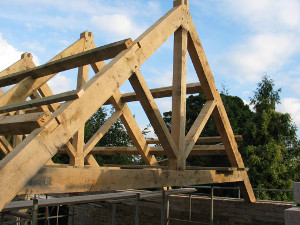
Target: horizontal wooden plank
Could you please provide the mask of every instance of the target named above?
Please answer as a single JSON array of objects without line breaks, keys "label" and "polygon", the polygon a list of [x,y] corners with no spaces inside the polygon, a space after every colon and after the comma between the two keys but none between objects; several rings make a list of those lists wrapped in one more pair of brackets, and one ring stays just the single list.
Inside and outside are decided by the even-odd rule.
[{"label": "horizontal wooden plank", "polygon": [[37,67],[28,70],[15,73],[0,77],[0,87],[18,83],[22,80],[27,77],[37,78],[41,77],[60,72],[74,68],[90,64],[96,62],[105,60],[113,58],[125,49],[127,49],[132,43],[132,39],[127,39],[106,45],[90,50],[77,54],[53,61]]},{"label": "horizontal wooden plank", "polygon": [[[190,166],[186,166],[186,169],[189,170],[214,170],[219,172],[223,172],[242,171],[248,171],[249,169],[250,168],[245,168],[227,167],[206,167]],[[104,167],[108,167],[111,168],[116,167],[122,169],[165,169],[169,168],[167,166],[151,165],[118,165],[108,164],[104,164]]]},{"label": "horizontal wooden plank", "polygon": [[[222,141],[220,136],[216,136],[214,137],[199,137],[196,143],[209,143],[222,142]],[[147,143],[150,144],[160,144],[160,141],[157,139],[152,139],[150,140],[151,139],[147,140]],[[243,141],[242,135],[235,135],[235,139],[238,143],[239,142]]]},{"label": "horizontal wooden plank", "polygon": [[218,173],[218,171],[212,170],[188,170],[184,171],[155,169],[151,170],[139,169],[135,170],[129,169],[118,169],[86,168],[54,168],[49,166],[42,168],[19,194],[29,194],[34,193],[38,194],[53,193],[90,192],[104,190],[116,190],[133,189],[154,188],[170,186],[198,185],[202,184],[223,183],[241,181],[244,179],[245,171],[232,171],[232,173]]},{"label": "horizontal wooden plank", "polygon": [[[166,87],[150,89],[150,93],[151,92],[153,97],[156,98],[171,97],[172,95],[172,86],[167,86],[169,87]],[[202,93],[202,89],[200,83],[198,82],[194,83],[191,83],[186,85],[186,90],[187,94],[189,94]],[[134,92],[130,92],[132,93],[126,93],[122,95],[122,100],[123,102],[127,102],[138,101],[137,97],[136,99],[136,93]]]},{"label": "horizontal wooden plank", "polygon": [[[139,155],[139,153],[136,147],[94,147],[90,152],[90,154],[97,155]],[[196,145],[192,150],[191,154],[189,155],[224,155],[226,154],[225,149],[223,145]],[[153,155],[165,155],[165,153],[162,147],[158,146],[159,147],[150,147],[150,151],[149,153]],[[58,151],[58,154],[66,154],[68,153],[64,150],[66,149],[62,149]]]},{"label": "horizontal wooden plank", "polygon": [[[87,203],[103,201],[112,200],[117,199],[115,200],[122,199],[135,198],[138,193],[140,194],[140,199],[147,199],[155,197],[158,197],[162,195],[162,191],[142,191],[144,192],[136,191],[121,191],[123,192],[110,193],[100,194],[88,195],[78,196],[66,197],[46,199],[38,199],[38,206],[40,207],[55,206],[60,205],[83,204]],[[9,211],[30,208],[33,206],[33,200],[26,200],[22,201],[14,201],[8,204],[3,210],[4,213]],[[179,194],[192,193],[198,190],[194,188],[179,188],[181,189],[166,190],[165,193],[166,195]]]},{"label": "horizontal wooden plank", "polygon": [[0,135],[11,135],[28,134],[30,133],[37,128],[41,127],[42,126],[50,119],[51,115],[49,112],[39,112],[37,113],[24,114],[9,116],[1,116],[0,119]]},{"label": "horizontal wooden plank", "polygon": [[72,90],[74,91],[70,91],[62,93],[55,95],[35,99],[28,101],[18,103],[4,106],[2,107],[0,107],[0,113],[4,113],[9,112],[20,110],[27,109],[44,105],[48,105],[54,103],[61,102],[78,99],[83,93],[84,91],[82,90],[78,91]]}]

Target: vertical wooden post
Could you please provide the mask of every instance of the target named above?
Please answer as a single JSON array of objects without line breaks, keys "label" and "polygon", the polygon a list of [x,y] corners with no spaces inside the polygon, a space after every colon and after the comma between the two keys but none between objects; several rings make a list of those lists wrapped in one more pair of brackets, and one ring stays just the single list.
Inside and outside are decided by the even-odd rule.
[{"label": "vertical wooden post", "polygon": [[[178,156],[176,162],[176,169],[181,170],[185,170],[186,165],[185,150],[185,138],[186,116],[186,88],[187,66],[187,30],[181,26],[174,34],[174,45],[173,68],[173,77],[172,100],[172,110],[171,133],[175,143],[178,149]],[[174,168],[174,162],[172,159],[170,162],[170,168]],[[176,6],[180,1],[174,1],[174,6]]]},{"label": "vertical wooden post", "polygon": [[[76,151],[76,155],[75,157],[70,159],[70,164],[77,167],[84,167],[84,155],[83,151],[84,143],[84,127],[86,126],[82,126],[74,136],[73,139],[73,143],[72,143]],[[84,65],[86,66],[79,67],[78,70],[77,86],[77,90],[78,90],[88,81],[89,73],[89,65]],[[93,38],[92,33],[87,31],[84,32],[80,34],[80,38],[86,38],[86,39],[90,37]],[[85,46],[86,50],[87,46]]]},{"label": "vertical wooden post", "polygon": [[[23,135],[14,135],[13,138],[13,147],[14,149],[17,145],[21,143],[23,139]],[[17,115],[24,114],[22,110],[18,111],[16,113]]]}]

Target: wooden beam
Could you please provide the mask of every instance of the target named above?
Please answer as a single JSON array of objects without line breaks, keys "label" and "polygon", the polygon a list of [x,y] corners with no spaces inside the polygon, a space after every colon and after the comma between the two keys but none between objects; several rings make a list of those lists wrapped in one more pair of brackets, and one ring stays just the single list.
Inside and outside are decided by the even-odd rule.
[{"label": "wooden beam", "polygon": [[170,170],[162,170],[158,169],[154,170],[111,169],[93,168],[88,169],[84,168],[53,168],[50,166],[40,170],[36,176],[29,182],[27,186],[20,191],[19,194],[29,194],[34,193],[38,194],[53,193],[90,192],[104,190],[122,190],[130,188],[139,189],[172,186],[195,185],[217,183],[223,183],[241,181],[243,180],[245,172],[243,171],[233,171],[230,175],[227,173],[221,173],[215,170],[188,170],[184,171]]},{"label": "wooden beam", "polygon": [[[216,136],[214,137],[199,137],[197,141],[197,143],[209,143],[218,142],[222,142],[222,140],[220,136]],[[239,142],[243,141],[242,135],[236,135],[234,136],[236,141]]]},{"label": "wooden beam", "polygon": [[9,116],[1,116],[0,119],[0,134],[3,135],[13,135],[28,134],[30,133],[37,128],[38,128],[44,125],[50,118],[50,114],[46,112],[42,112],[40,113],[24,114]]},{"label": "wooden beam", "polygon": [[0,107],[0,113],[12,112],[14,111],[31,108],[41,106],[47,105],[60,102],[74,100],[78,98],[82,95],[84,91],[82,90],[78,91],[74,90],[72,91],[70,91],[62,93],[55,95],[45,97],[41,98],[38,98],[23,102],[13,104]]},{"label": "wooden beam", "polygon": [[[199,137],[197,141],[195,142],[198,143],[209,143],[222,142],[221,136],[217,136],[213,137]],[[160,144],[160,141],[157,139],[148,139],[147,142],[149,144]],[[237,142],[241,142],[243,140],[242,135],[235,135],[235,139]]]},{"label": "wooden beam", "polygon": [[[167,86],[169,87],[166,87],[150,89],[151,95],[152,93],[153,98],[158,98],[171,97],[172,95],[172,86]],[[191,83],[186,85],[186,94],[191,94],[202,93],[202,89],[200,83],[198,82],[194,83]],[[130,92],[132,93],[128,93],[122,94],[122,101],[125,102],[129,102],[138,101],[137,97],[135,92]],[[107,102],[106,104],[108,104]]]},{"label": "wooden beam", "polygon": [[[10,152],[14,149],[13,148],[9,142],[9,138],[8,141],[4,136],[0,136],[1,150],[3,146],[4,148],[8,154]],[[4,154],[4,149],[3,152]]]},{"label": "wooden beam", "polygon": [[2,87],[18,83],[27,77],[38,78],[42,77],[67,70],[86,65],[94,62],[101,61],[113,58],[125,49],[127,49],[132,43],[132,39],[126,39],[121,41],[110,44],[103,46],[70,56],[50,62],[45,64],[26,71],[23,71],[1,77],[0,78],[0,87]]},{"label": "wooden beam", "polygon": [[216,105],[216,102],[212,100],[208,100],[203,107],[189,131],[185,138],[185,153],[184,157],[187,158],[191,151],[193,147],[197,141],[207,122],[211,115]]},{"label": "wooden beam", "polygon": [[[140,153],[136,147],[94,147],[94,148],[90,150],[89,154],[96,155],[140,155]],[[199,155],[226,155],[225,147],[222,145],[195,145],[192,150],[190,154],[190,156]],[[162,147],[158,146],[159,147],[150,147],[149,152],[149,154],[153,155],[160,156],[166,155],[166,153]],[[64,148],[60,150],[57,152],[60,154],[67,154],[67,149]]]},{"label": "wooden beam", "polygon": [[148,88],[146,83],[140,71],[136,71],[136,73],[131,76],[129,80],[133,88],[137,94],[139,100],[151,124],[163,147],[167,154],[169,159],[177,159],[178,150],[171,135],[170,134],[166,125],[149,89]]},{"label": "wooden beam", "polygon": [[111,61],[100,71],[83,86],[84,94],[78,99],[64,103],[52,114],[52,117],[45,126],[32,132],[28,137],[0,162],[0,210],[2,210],[11,200],[26,184],[47,161],[55,155],[59,147],[63,146],[74,134],[115,92],[161,45],[168,39],[181,24],[180,18],[182,14],[187,13],[182,7],[177,7],[172,9],[138,38],[130,48],[122,52]]},{"label": "wooden beam", "polygon": [[[172,110],[171,131],[172,137],[178,150],[178,155],[177,159],[175,163],[177,169],[184,170],[186,165],[185,148],[185,139],[186,117],[186,90],[187,68],[187,29],[180,27],[174,34],[174,43],[173,66],[173,77],[172,100]],[[186,24],[186,15],[183,20]],[[176,4],[174,1],[174,7]]]},{"label": "wooden beam", "polygon": [[[75,134],[73,137],[72,143],[75,149],[76,153],[75,157],[70,159],[70,164],[77,167],[84,167],[85,158],[84,151],[84,144],[85,146],[84,139],[84,135],[85,123]],[[86,82],[87,84],[89,77],[89,65],[85,65],[78,68],[77,87],[78,92]],[[80,37],[83,37],[88,36],[88,32],[83,32]],[[89,51],[92,51],[96,49],[93,49]]]}]

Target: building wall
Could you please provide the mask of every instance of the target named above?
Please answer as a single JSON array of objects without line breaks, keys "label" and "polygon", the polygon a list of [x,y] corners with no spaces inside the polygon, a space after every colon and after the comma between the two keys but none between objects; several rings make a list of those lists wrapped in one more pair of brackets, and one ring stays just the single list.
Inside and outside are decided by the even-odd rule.
[{"label": "building wall", "polygon": [[[244,201],[240,199],[224,199],[218,198],[214,200],[214,225],[233,225],[284,225],[284,210],[292,206],[294,204],[278,202],[280,203],[263,201],[252,204],[244,203]],[[74,210],[75,214],[74,223],[76,225],[87,224],[85,225],[100,224],[108,224],[109,219],[111,219],[112,208],[112,204],[108,203],[98,203],[97,205],[89,204],[85,205],[75,206]],[[176,219],[170,219],[170,225],[181,225],[196,224],[196,223],[181,221],[189,219],[189,201],[188,197],[182,196],[170,196],[170,217]],[[141,225],[150,225],[161,224],[161,202],[159,198],[158,198],[140,202],[140,210],[139,217]],[[210,199],[206,197],[192,197],[192,221],[205,223],[209,223],[210,213]],[[135,224],[135,201],[131,201],[127,200],[116,204],[116,225],[124,225]]]}]

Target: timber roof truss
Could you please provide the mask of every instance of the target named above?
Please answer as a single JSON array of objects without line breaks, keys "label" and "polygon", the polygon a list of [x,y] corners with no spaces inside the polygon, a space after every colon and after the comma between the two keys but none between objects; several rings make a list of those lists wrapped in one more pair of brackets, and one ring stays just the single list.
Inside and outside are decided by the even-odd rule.
[{"label": "timber roof truss", "polygon": [[[0,211],[17,195],[22,194],[62,193],[135,188],[146,188],[232,182],[238,182],[245,200],[254,202],[255,198],[245,167],[236,142],[240,137],[234,135],[219,93],[215,86],[215,82],[190,13],[187,0],[175,0],[173,8],[134,41],[128,39],[100,47],[96,47],[91,32],[82,32],[80,39],[45,64],[37,67],[33,64],[31,53],[24,53],[20,60],[0,73],[0,87],[15,84],[10,90],[0,96],[0,150],[5,156],[0,163]],[[154,89],[149,89],[139,67],[174,33],[173,86]],[[132,141],[134,147],[94,147],[108,130],[120,117]],[[78,67],[78,78],[76,90],[54,95],[46,83],[59,72]],[[87,143],[84,143],[84,124],[99,108],[106,104],[111,104],[116,110],[98,130]],[[228,155],[232,168],[208,168],[186,167],[186,160],[189,155],[221,155]],[[140,155],[146,164],[142,166],[100,166],[94,158],[95,154],[109,155],[116,154]],[[186,94],[203,93],[207,100],[189,132],[185,135]],[[140,102],[159,140],[146,140],[126,102]],[[169,131],[157,106],[154,98],[172,96],[172,129]],[[208,119],[212,116],[220,133],[220,137],[205,138],[200,136]],[[187,53],[189,53],[200,83],[186,84],[187,64]],[[57,153],[70,155],[70,165],[53,164],[52,157]],[[120,94],[119,88],[128,79],[135,93]],[[221,142],[223,145],[195,145],[200,142]],[[168,158],[162,162],[157,161],[156,155],[164,155]],[[90,64],[96,74],[88,80]],[[160,147],[150,147],[150,144],[160,144]],[[103,61],[108,59],[113,59],[106,65]],[[159,165],[166,162],[164,167]]]}]

